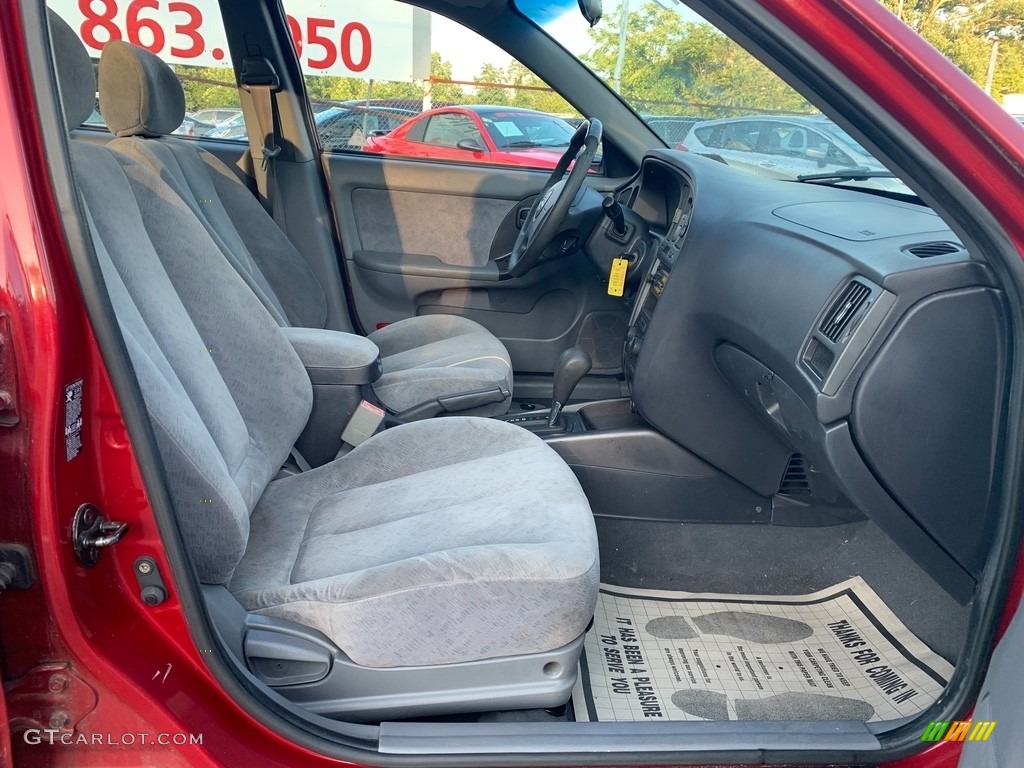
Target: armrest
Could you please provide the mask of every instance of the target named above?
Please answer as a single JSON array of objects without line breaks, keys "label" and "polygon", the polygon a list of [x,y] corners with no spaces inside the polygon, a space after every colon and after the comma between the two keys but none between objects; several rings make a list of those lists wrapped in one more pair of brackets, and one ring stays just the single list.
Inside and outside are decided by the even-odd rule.
[{"label": "armrest", "polygon": [[448,264],[431,255],[359,251],[353,253],[353,259],[356,265],[363,269],[382,273],[406,276],[415,276],[467,281],[495,282],[506,279],[496,262],[492,261],[482,266],[476,267]]},{"label": "armrest", "polygon": [[282,329],[304,365],[313,384],[338,385],[359,385],[372,383],[380,377],[382,371],[378,348],[374,343],[363,337],[343,332],[319,329],[286,327]]}]

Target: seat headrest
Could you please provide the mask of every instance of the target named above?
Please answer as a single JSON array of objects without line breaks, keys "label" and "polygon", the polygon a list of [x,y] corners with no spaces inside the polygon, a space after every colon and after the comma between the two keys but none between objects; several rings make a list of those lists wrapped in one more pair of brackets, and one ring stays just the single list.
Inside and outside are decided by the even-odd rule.
[{"label": "seat headrest", "polygon": [[96,88],[96,76],[92,61],[85,46],[70,26],[52,10],[48,9],[47,13],[51,42],[51,47],[60,95],[66,123],[69,130],[78,127],[90,117],[95,106]]},{"label": "seat headrest", "polygon": [[110,131],[120,137],[137,135],[146,136],[158,136],[173,133],[181,124],[185,115],[185,97],[180,81],[168,65],[155,55],[144,49],[121,41],[111,41],[104,46],[99,64],[99,88],[100,110]]}]

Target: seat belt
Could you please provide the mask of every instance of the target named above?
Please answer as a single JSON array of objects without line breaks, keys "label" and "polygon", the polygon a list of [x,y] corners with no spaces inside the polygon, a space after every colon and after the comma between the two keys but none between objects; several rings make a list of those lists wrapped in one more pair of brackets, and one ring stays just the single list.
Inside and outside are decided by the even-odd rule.
[{"label": "seat belt", "polygon": [[282,150],[278,142],[279,128],[279,115],[275,93],[280,90],[280,81],[271,63],[264,57],[246,57],[243,61],[240,76],[240,85],[251,94],[257,125],[256,135],[249,134],[250,147],[255,159],[256,151],[260,152],[261,168],[256,175],[257,187],[264,207],[281,229],[286,232],[284,211],[275,188],[275,160]]},{"label": "seat belt", "polygon": [[290,456],[295,462],[301,472],[306,472],[311,471],[312,467],[299,451],[298,448],[293,446],[290,452]]}]

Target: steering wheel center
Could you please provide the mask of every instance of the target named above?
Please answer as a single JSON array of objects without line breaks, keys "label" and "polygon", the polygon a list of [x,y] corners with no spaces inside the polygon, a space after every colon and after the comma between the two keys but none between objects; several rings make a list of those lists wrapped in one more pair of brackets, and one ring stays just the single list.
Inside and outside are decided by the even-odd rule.
[{"label": "steering wheel center", "polygon": [[539,263],[545,250],[559,233],[584,182],[601,139],[603,129],[599,120],[588,119],[583,121],[573,136],[567,149],[556,166],[541,195],[533,206],[519,233],[508,262],[508,275],[519,278]]}]

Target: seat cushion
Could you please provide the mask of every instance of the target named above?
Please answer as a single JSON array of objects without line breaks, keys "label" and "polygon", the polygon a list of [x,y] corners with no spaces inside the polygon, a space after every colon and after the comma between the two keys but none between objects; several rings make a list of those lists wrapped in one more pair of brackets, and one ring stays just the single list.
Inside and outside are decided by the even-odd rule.
[{"label": "seat cushion", "polygon": [[594,612],[598,582],[598,548],[592,513],[577,480],[563,460],[533,434],[506,423],[468,417],[413,422],[376,435],[344,457],[315,470],[272,482],[253,513],[249,545],[229,587],[246,610],[299,622],[325,632],[358,664],[377,667],[441,664],[546,651],[562,646],[583,633]]},{"label": "seat cushion", "polygon": [[[502,385],[510,394],[512,390],[512,367],[509,355],[502,342],[478,323],[462,317],[450,315],[425,315],[402,320],[369,334],[368,338],[380,348],[383,375],[374,385],[375,394],[390,411],[397,413],[442,396]],[[465,415],[492,416],[506,413],[511,397],[502,402],[462,412]]]}]

